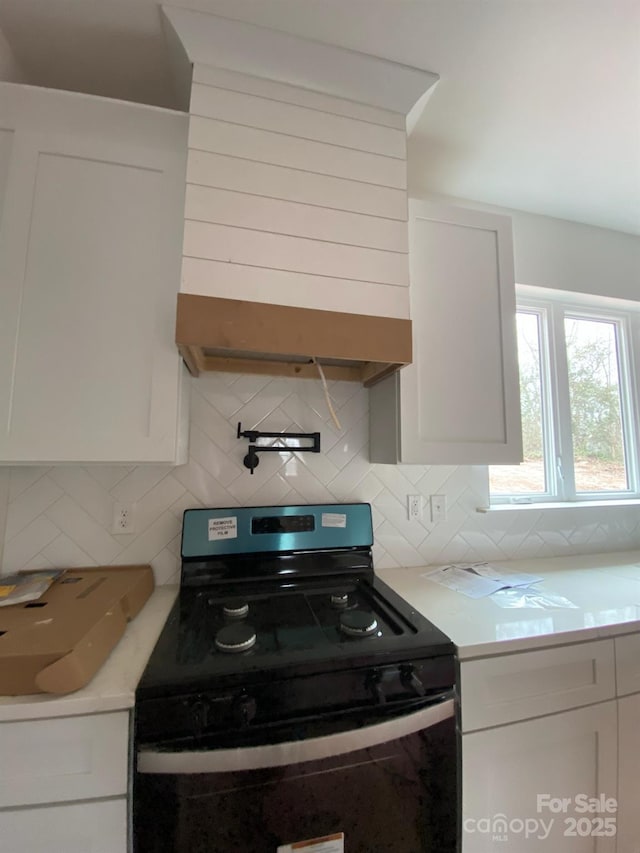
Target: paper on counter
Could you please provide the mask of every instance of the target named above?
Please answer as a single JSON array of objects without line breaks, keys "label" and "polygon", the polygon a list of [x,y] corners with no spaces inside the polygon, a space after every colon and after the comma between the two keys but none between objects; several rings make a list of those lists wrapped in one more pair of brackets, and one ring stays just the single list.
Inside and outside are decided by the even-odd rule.
[{"label": "paper on counter", "polygon": [[491,578],[503,582],[503,588],[506,587],[510,588],[528,586],[543,580],[542,576],[538,576],[526,573],[513,571],[505,569],[499,571],[489,564],[484,563],[480,564],[471,564],[472,571],[484,577]]},{"label": "paper on counter", "polygon": [[474,599],[487,596],[502,588],[502,584],[494,579],[482,577],[471,570],[454,565],[443,567],[421,575],[427,579]]},{"label": "paper on counter", "polygon": [[499,570],[485,563],[465,564],[454,564],[432,570],[422,574],[425,578],[462,594],[470,598],[476,599],[488,596],[502,589],[514,587],[525,587],[543,579],[541,577],[522,573]]},{"label": "paper on counter", "polygon": [[578,606],[563,596],[546,593],[541,593],[534,589],[518,587],[499,590],[492,599],[498,606],[509,609],[514,608],[545,609],[544,610],[561,608],[568,609],[578,609]]}]

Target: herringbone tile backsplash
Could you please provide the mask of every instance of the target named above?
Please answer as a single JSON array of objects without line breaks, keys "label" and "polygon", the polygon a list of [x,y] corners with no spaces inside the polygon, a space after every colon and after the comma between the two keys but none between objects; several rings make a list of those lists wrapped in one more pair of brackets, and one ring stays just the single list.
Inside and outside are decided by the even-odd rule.
[{"label": "herringbone tile backsplash", "polygon": [[[640,548],[640,511],[636,506],[477,513],[488,500],[487,472],[485,467],[371,465],[368,460],[368,392],[355,383],[330,382],[330,390],[343,430],[338,431],[329,417],[319,382],[228,374],[214,374],[192,380],[190,458],[185,466],[99,466],[17,467],[0,474],[0,532],[6,515],[2,573],[26,567],[79,566],[152,562],[158,584],[178,580],[181,518],[183,510],[189,507],[366,501],[372,504],[375,532],[375,560],[378,567],[411,566],[462,560],[492,560]],[[321,431],[321,454],[287,452],[263,454],[253,477],[242,464],[248,442],[235,438],[238,420],[245,429]],[[115,535],[111,532],[114,502],[135,503],[135,534]],[[429,520],[428,499],[431,494],[447,495],[447,521],[433,525]],[[425,497],[423,522],[407,522],[406,495],[419,493]]]}]

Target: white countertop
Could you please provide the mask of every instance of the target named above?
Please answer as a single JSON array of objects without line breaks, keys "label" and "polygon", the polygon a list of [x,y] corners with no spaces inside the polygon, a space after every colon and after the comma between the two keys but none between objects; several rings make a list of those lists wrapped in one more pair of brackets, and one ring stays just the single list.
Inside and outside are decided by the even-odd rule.
[{"label": "white countertop", "polygon": [[496,567],[510,568],[543,576],[543,581],[535,585],[540,592],[564,597],[576,605],[577,609],[503,609],[490,598],[472,599],[421,577],[430,567],[382,569],[376,573],[399,594],[450,637],[457,646],[460,660],[609,637],[624,633],[640,632],[640,550],[595,555],[537,559],[512,560],[492,563]]},{"label": "white countertop", "polygon": [[163,586],[155,589],[152,595],[136,618],[128,624],[125,634],[90,683],[80,690],[61,696],[41,693],[27,696],[0,696],[0,721],[36,719],[86,714],[127,709],[133,707],[136,687],[178,592],[178,586]]},{"label": "white countertop", "polygon": [[[625,633],[640,632],[640,551],[596,555],[503,561],[491,564],[544,576],[543,581],[535,586],[540,592],[564,596],[576,605],[576,609],[502,609],[490,598],[472,599],[436,584],[422,576],[430,567],[381,569],[376,573],[413,606],[452,639],[461,660],[610,637]],[[91,682],[81,690],[62,696],[44,694],[10,697],[0,696],[0,721],[36,719],[123,710],[133,707],[136,687],[178,592],[176,585],[157,588],[141,612],[128,626],[125,634]]]}]

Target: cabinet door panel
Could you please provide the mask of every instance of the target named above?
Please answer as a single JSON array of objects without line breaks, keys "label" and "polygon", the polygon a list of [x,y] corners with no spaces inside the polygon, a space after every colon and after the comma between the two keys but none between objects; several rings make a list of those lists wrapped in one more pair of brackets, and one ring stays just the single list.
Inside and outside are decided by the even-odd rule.
[{"label": "cabinet door panel", "polygon": [[[556,715],[466,735],[462,739],[463,787],[462,803],[463,809],[462,853],[489,853],[498,849],[507,853],[523,853],[529,851],[572,853],[611,853],[616,850],[616,835],[605,837],[597,832],[615,832],[616,813],[582,812],[577,796],[617,798],[617,718],[615,700]],[[566,800],[557,812],[550,809],[548,799],[537,800],[545,795]],[[609,829],[601,828],[595,817],[614,818]],[[525,826],[529,827],[527,839]]]},{"label": "cabinet door panel", "polygon": [[515,291],[511,223],[508,217],[412,200],[409,207],[409,246],[411,317],[413,325],[413,363],[372,388],[370,396],[371,438],[370,449],[372,462],[423,464],[473,464],[516,463],[522,460],[522,446],[515,316]]},{"label": "cabinet door panel", "polygon": [[2,724],[0,747],[0,808],[120,795],[126,794],[127,787],[129,728],[129,712],[119,712],[39,720],[8,722]]},{"label": "cabinet door panel", "polygon": [[[146,350],[154,332],[155,298],[141,283],[159,277],[154,267],[155,225],[146,214],[160,203],[159,173],[116,163],[98,163],[80,158],[42,154],[39,159],[32,214],[26,273],[24,282],[9,431],[31,446],[38,445],[44,418],[50,424],[44,441],[62,447],[71,442],[87,446],[87,439],[109,443],[114,434],[150,435],[151,358]],[[100,388],[101,407],[86,407],[86,401]],[[130,193],[129,203],[124,207],[121,199]],[[96,360],[95,353],[109,354]],[[73,412],[79,413],[75,420],[68,415]]]},{"label": "cabinet door panel", "polygon": [[609,640],[592,642],[496,657],[461,663],[462,728],[465,732],[511,722],[615,698],[615,670],[613,641]]},{"label": "cabinet door panel", "polygon": [[515,334],[515,298],[510,219],[484,213],[413,203],[410,214],[411,303],[414,326],[414,363],[400,374],[402,405],[401,461],[454,464],[520,461],[518,437],[520,431]]},{"label": "cabinet door panel", "polygon": [[0,222],[3,215],[6,186],[9,170],[13,146],[14,135],[14,131],[9,129],[0,129]]},{"label": "cabinet door panel", "polygon": [[127,803],[126,798],[105,801],[91,801],[69,805],[52,806],[0,812],[0,853],[127,853]]},{"label": "cabinet door panel", "polygon": [[174,342],[175,295],[179,284],[187,131],[186,116],[69,93],[0,84],[0,105],[8,107],[14,126],[11,143],[0,137],[0,202],[5,198],[0,230],[0,440],[0,462],[176,462],[182,366]]},{"label": "cabinet door panel", "polygon": [[640,634],[632,634],[618,637],[615,640],[617,696],[640,692]]},{"label": "cabinet door panel", "polygon": [[11,132],[11,143],[5,138],[2,167],[5,172],[3,179],[2,217],[0,223],[0,461],[11,461],[12,457],[3,450],[10,430],[11,404],[14,387],[15,362],[18,337],[25,261],[29,236],[29,229],[38,155],[38,150],[30,136],[16,130]]},{"label": "cabinet door panel", "polygon": [[618,786],[618,853],[640,850],[640,810],[638,806],[638,794],[640,787],[640,693],[618,700],[619,751]]}]

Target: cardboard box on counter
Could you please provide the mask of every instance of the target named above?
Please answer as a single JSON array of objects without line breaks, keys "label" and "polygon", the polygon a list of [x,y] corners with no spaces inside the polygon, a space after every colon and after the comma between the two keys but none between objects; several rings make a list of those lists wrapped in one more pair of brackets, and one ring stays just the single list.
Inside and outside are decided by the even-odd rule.
[{"label": "cardboard box on counter", "polygon": [[65,694],[76,690],[87,684],[104,662],[125,631],[127,622],[137,615],[153,591],[154,581],[151,566],[116,566],[69,570],[48,589],[39,600],[0,608],[0,695],[17,695],[39,693]]}]

